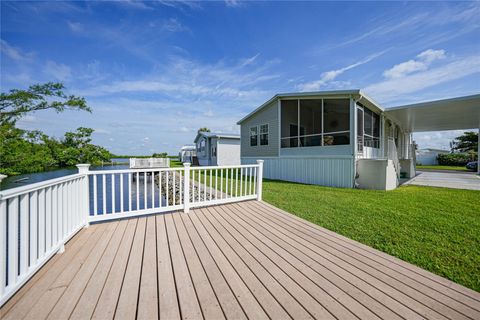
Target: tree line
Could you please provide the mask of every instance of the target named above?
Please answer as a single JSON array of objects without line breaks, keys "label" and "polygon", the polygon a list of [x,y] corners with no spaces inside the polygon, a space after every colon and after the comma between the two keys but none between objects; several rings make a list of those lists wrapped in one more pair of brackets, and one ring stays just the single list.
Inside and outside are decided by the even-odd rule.
[{"label": "tree line", "polygon": [[70,110],[93,112],[87,104],[84,98],[65,94],[63,83],[50,83],[33,85],[25,90],[14,89],[0,95],[0,173],[10,175],[45,171],[50,169],[75,165],[79,163],[85,163],[98,164],[104,161],[109,161],[112,155],[106,148],[92,144],[92,135],[94,129],[81,127],[72,132],[68,132],[60,139],[49,136],[38,130],[29,131],[21,129],[16,126],[17,121],[26,115],[33,112],[50,109],[59,112]]}]

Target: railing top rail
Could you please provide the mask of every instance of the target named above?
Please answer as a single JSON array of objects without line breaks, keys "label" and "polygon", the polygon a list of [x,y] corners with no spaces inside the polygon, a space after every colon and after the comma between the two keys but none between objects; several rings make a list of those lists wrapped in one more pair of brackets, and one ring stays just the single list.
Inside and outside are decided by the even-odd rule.
[{"label": "railing top rail", "polygon": [[36,183],[30,184],[25,186],[8,189],[0,192],[0,199],[2,200],[23,194],[35,191],[44,188],[49,187],[80,178],[86,175],[78,173],[74,174],[57,178],[47,180]]},{"label": "railing top rail", "polygon": [[92,170],[88,171],[87,175],[108,174],[131,173],[140,173],[149,172],[170,171],[180,171],[185,169],[182,167],[176,167],[172,168],[166,167],[168,168],[147,168],[143,169],[139,168],[124,169],[108,170]]},{"label": "railing top rail", "polygon": [[218,169],[243,168],[248,168],[259,167],[259,165],[257,164],[250,164],[246,165],[233,165],[215,166],[202,166],[190,167],[190,170],[201,170],[208,169],[206,170],[214,169]]}]

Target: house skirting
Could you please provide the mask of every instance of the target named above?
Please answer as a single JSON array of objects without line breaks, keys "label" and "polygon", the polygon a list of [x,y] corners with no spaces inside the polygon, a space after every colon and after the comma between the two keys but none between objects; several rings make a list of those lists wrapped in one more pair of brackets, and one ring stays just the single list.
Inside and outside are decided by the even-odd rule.
[{"label": "house skirting", "polygon": [[354,160],[352,156],[345,156],[341,157],[335,156],[328,156],[324,157],[241,157],[242,164],[255,164],[258,159],[264,160],[263,173],[264,178],[268,179],[289,181],[294,182],[327,186],[349,188],[353,187],[354,174],[353,170],[354,166]]}]

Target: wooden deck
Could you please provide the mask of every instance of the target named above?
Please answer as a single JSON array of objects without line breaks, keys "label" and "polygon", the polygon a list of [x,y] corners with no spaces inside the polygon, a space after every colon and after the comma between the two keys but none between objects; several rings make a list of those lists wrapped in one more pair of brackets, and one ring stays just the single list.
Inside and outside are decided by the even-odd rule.
[{"label": "wooden deck", "polygon": [[113,318],[126,319],[182,318],[187,319],[267,319],[306,318],[329,319],[480,319],[480,294],[392,257],[300,219],[262,202],[251,201],[193,210],[188,214],[178,212],[97,224],[84,229],[67,244],[66,251],[53,257],[0,311],[1,319],[109,319]]}]

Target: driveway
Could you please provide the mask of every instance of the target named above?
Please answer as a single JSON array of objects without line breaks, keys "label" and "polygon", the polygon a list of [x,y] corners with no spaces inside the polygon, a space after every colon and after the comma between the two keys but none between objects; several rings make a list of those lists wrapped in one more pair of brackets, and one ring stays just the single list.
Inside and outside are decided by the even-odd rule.
[{"label": "driveway", "polygon": [[408,181],[403,184],[407,185],[408,184],[417,185],[439,187],[443,187],[461,189],[480,190],[480,177],[476,173],[462,172],[429,171],[417,171],[417,176]]}]

